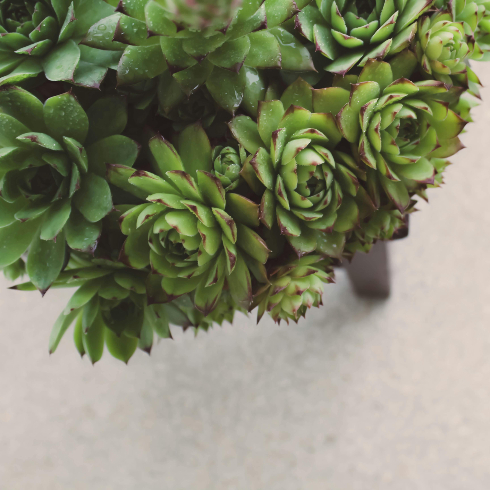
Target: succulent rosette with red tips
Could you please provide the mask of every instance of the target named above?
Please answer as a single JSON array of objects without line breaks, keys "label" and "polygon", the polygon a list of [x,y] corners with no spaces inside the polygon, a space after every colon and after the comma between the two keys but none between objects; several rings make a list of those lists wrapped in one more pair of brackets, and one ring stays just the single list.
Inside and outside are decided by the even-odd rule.
[{"label": "succulent rosette with red tips", "polygon": [[150,353],[155,337],[170,339],[172,325],[200,332],[233,320],[235,313],[257,310],[259,321],[266,313],[275,321],[297,321],[322,304],[323,286],[334,282],[333,267],[359,253],[368,252],[377,241],[407,236],[409,215],[417,209],[417,202],[442,185],[449,158],[464,147],[459,138],[479,101],[479,81],[468,62],[490,59],[490,3],[485,0],[214,0],[0,0],[0,266],[8,280],[20,280],[13,289],[46,293],[61,287],[76,289],[51,331],[49,350],[54,352],[71,324],[76,350],[95,364],[105,351],[126,363],[138,349]]}]

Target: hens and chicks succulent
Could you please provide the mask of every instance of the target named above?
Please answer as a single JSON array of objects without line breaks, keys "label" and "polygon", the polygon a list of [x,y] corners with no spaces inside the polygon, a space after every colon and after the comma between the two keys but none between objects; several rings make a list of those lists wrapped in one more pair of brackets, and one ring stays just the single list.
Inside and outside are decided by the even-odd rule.
[{"label": "hens and chicks succulent", "polygon": [[150,353],[154,337],[171,338],[170,325],[206,330],[225,321],[233,322],[234,312],[257,309],[259,320],[267,311],[275,321],[296,321],[312,306],[320,306],[324,285],[333,282],[333,267],[340,259],[368,251],[377,240],[390,240],[414,209],[416,196],[427,199],[426,189],[441,185],[448,158],[462,148],[459,138],[479,97],[479,82],[468,61],[490,59],[490,2],[457,0],[219,0],[0,0],[0,266],[11,281],[27,274],[28,280],[13,287],[25,291],[72,287],[77,290],[53,327],[48,348],[52,353],[71,324],[77,350],[95,363],[106,350],[126,363],[138,347]]}]

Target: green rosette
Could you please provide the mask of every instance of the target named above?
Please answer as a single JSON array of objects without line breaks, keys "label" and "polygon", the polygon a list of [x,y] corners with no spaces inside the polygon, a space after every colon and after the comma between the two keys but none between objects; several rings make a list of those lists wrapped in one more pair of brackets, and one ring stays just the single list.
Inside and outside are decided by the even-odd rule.
[{"label": "green rosette", "polygon": [[128,85],[154,78],[168,70],[171,79],[165,84],[165,99],[188,96],[203,85],[222,108],[233,114],[242,103],[255,104],[268,87],[261,73],[263,69],[279,69],[297,71],[315,71],[309,50],[283,24],[308,3],[308,0],[297,2],[289,0],[254,0],[244,3],[230,22],[221,27],[212,26],[198,30],[176,24],[168,9],[158,1],[122,0],[118,5],[118,12],[98,22],[92,26],[83,41],[85,45],[101,49],[118,49],[113,46],[126,46],[118,67],[118,85]]},{"label": "green rosette", "polygon": [[150,265],[154,273],[161,276],[161,287],[170,300],[192,292],[196,308],[206,315],[216,308],[224,288],[228,289],[237,306],[248,309],[252,299],[251,271],[258,281],[266,282],[266,274],[264,266],[268,258],[269,251],[264,241],[254,229],[259,227],[259,205],[237,193],[227,191],[213,169],[213,152],[207,135],[199,123],[186,128],[177,138],[177,149],[157,133],[149,142],[151,166],[155,173],[118,166],[109,166],[108,177],[111,182],[140,197],[144,197],[147,202],[134,207],[122,215],[120,222],[122,232],[128,237],[121,251],[120,259],[129,266],[140,269]]},{"label": "green rosette", "polygon": [[1,53],[0,74],[0,84],[17,83],[42,73],[51,81],[67,81],[75,84],[98,89],[110,68],[116,69],[121,55],[120,51],[103,51],[85,46],[78,45],[92,25],[113,13],[115,9],[102,0],[75,0],[71,1],[39,0],[0,0],[0,49]]},{"label": "green rosette", "polygon": [[[340,102],[346,102],[337,116],[340,130],[346,139],[353,144],[353,149],[358,155],[358,160],[367,167],[367,189],[376,208],[381,204],[381,188],[402,213],[409,207],[411,194],[433,183],[436,172],[432,159],[449,157],[461,149],[462,145],[458,137],[466,124],[465,120],[449,108],[444,99],[448,92],[443,82],[434,80],[413,82],[405,78],[394,80],[392,67],[386,62],[370,61],[350,86],[350,91],[342,87],[323,88],[323,97],[334,91]],[[344,85],[351,80],[343,80]]]},{"label": "green rosette", "polygon": [[355,66],[363,67],[369,59],[380,59],[397,54],[410,46],[417,29],[417,19],[433,5],[433,0],[376,0],[370,1],[348,0],[316,0],[316,5],[308,5],[297,15],[296,26],[304,36],[316,46],[316,50],[322,53],[330,62],[325,66],[326,70],[335,74],[344,75]]},{"label": "green rosette", "polygon": [[335,149],[342,138],[333,113],[314,111],[311,85],[299,79],[284,92],[281,100],[264,101],[259,104],[259,114],[257,123],[247,116],[236,116],[229,124],[232,134],[251,155],[245,160],[241,174],[260,199],[260,220],[275,235],[283,235],[299,256],[315,251],[338,257],[345,239],[345,234],[356,227],[359,219],[358,192],[364,193],[359,183],[357,163],[349,154]]},{"label": "green rosette", "polygon": [[125,101],[119,97],[103,97],[85,111],[72,94],[67,93],[47,99],[44,104],[32,94],[18,87],[9,86],[0,90],[0,149],[1,199],[0,242],[3,252],[0,261],[1,268],[13,264],[29,249],[27,260],[27,273],[34,284],[43,292],[49,288],[62,269],[65,262],[65,243],[72,249],[93,253],[102,231],[102,220],[113,208],[111,189],[104,177],[106,160],[133,165],[139,150],[138,145],[130,139],[119,134],[124,130],[127,120]]},{"label": "green rosette", "polygon": [[280,323],[283,319],[289,324],[289,320],[298,321],[300,317],[304,317],[308,309],[312,307],[319,307],[322,303],[322,296],[324,289],[324,283],[334,283],[334,276],[330,260],[318,255],[310,255],[298,259],[288,261],[272,270],[270,276],[270,282],[259,289],[255,295],[253,307],[258,307],[257,322],[261,319],[266,311],[275,322]]}]

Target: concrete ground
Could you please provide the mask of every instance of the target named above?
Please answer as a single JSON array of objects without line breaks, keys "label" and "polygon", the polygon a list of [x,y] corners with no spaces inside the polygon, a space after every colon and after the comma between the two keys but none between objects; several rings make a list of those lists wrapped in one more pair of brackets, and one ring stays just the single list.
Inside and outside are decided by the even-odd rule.
[{"label": "concrete ground", "polygon": [[[68,334],[55,355],[48,357],[47,342],[51,326],[70,294],[53,290],[42,300],[38,294],[5,290],[7,283],[1,279],[0,308],[0,490],[138,490],[468,490],[490,489],[490,222],[489,201],[490,163],[490,89],[483,89],[484,102],[475,112],[475,121],[462,139],[468,148],[454,158],[454,165],[448,170],[444,189],[430,191],[431,203],[413,217],[410,238],[392,244],[393,296],[384,302],[356,299],[343,272],[339,272],[337,285],[327,286],[323,307],[296,326],[277,326],[265,319],[258,327],[253,319],[238,318],[235,324],[197,337],[174,328],[175,340],[156,345],[150,358],[140,351],[126,366],[107,355],[94,367],[79,358]],[[490,63],[474,67],[484,82],[490,83]]]}]

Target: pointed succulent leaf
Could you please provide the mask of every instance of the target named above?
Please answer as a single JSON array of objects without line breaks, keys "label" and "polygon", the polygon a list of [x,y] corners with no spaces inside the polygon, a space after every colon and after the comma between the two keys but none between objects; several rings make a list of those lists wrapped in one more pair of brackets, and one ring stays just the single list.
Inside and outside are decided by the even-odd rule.
[{"label": "pointed succulent leaf", "polygon": [[110,328],[104,328],[104,334],[105,344],[110,354],[115,358],[127,364],[128,362],[135,352],[138,346],[138,339],[125,335],[124,333],[119,336]]},{"label": "pointed succulent leaf", "polygon": [[94,223],[100,220],[104,217],[111,211],[113,206],[112,202],[111,193],[108,183],[102,178],[94,174],[88,173],[83,177],[80,189],[74,196],[74,203],[77,208],[84,216],[87,220]]},{"label": "pointed succulent leaf", "polygon": [[225,191],[219,179],[210,173],[205,171],[199,170],[197,173],[198,184],[202,195],[205,200],[210,206],[221,209],[225,209],[226,202]]},{"label": "pointed succulent leaf", "polygon": [[226,210],[233,218],[238,223],[242,223],[245,225],[255,228],[259,226],[259,205],[239,194],[235,193],[228,193],[226,197]]},{"label": "pointed succulent leaf", "polygon": [[59,45],[56,48],[52,49],[44,59],[42,64],[45,76],[48,80],[55,81],[72,81],[74,78],[74,74],[80,59],[80,50],[77,44],[71,39]]},{"label": "pointed succulent leaf", "polygon": [[238,254],[235,268],[228,278],[228,286],[231,295],[236,304],[240,307],[248,310],[253,298],[252,293],[252,287],[250,274],[244,260],[240,254]]},{"label": "pointed succulent leaf", "polygon": [[237,227],[235,222],[231,216],[221,209],[213,208],[212,211],[218,223],[222,229],[225,236],[233,243],[235,243],[237,239]]},{"label": "pointed succulent leaf", "polygon": [[120,96],[106,96],[99,99],[87,109],[87,114],[89,121],[89,130],[86,143],[90,144],[112,135],[121,134],[125,128],[128,120],[126,100]]},{"label": "pointed succulent leaf", "polygon": [[253,154],[261,147],[265,145],[261,138],[256,124],[249,116],[237,116],[230,121],[228,125],[234,137],[249,153]]},{"label": "pointed succulent leaf", "polygon": [[161,177],[165,176],[167,171],[174,170],[179,170],[184,171],[185,169],[181,158],[172,144],[168,142],[164,137],[158,134],[149,140],[149,147],[154,159],[155,171],[157,171]]},{"label": "pointed succulent leaf", "polygon": [[104,346],[104,335],[106,328],[101,312],[99,311],[88,332],[82,336],[83,347],[92,364],[94,364],[100,360],[103,354]]},{"label": "pointed succulent leaf", "polygon": [[89,121],[87,115],[74,96],[70,92],[49,98],[44,105],[44,119],[50,135],[60,142],[64,136],[73,139],[83,144],[86,138],[88,131]]},{"label": "pointed succulent leaf", "polygon": [[26,222],[15,221],[11,224],[0,229],[0,248],[2,252],[0,255],[0,267],[5,267],[15,262],[24,254],[34,238],[40,224],[38,220],[34,219]]},{"label": "pointed succulent leaf", "polygon": [[29,250],[26,269],[30,279],[33,283],[43,294],[47,291],[58,276],[62,269],[64,263],[65,247],[65,241],[64,234],[61,232],[56,241],[50,241],[42,240],[39,233],[35,236]]},{"label": "pointed succulent leaf", "polygon": [[93,223],[85,219],[83,215],[75,209],[72,209],[70,216],[64,228],[67,244],[71,249],[83,252],[93,253],[96,247],[102,231],[102,222]]},{"label": "pointed succulent leaf", "polygon": [[141,82],[155,78],[166,70],[167,66],[160,45],[150,45],[148,46],[128,46],[122,55],[117,70],[117,80],[119,86],[129,85]]},{"label": "pointed succulent leaf", "polygon": [[71,213],[71,200],[65,199],[53,203],[49,208],[46,214],[41,228],[41,232],[40,236],[42,240],[54,240],[62,230],[69,218]]},{"label": "pointed succulent leaf", "polygon": [[55,352],[62,338],[66,331],[70,326],[73,322],[79,313],[78,311],[73,311],[68,314],[61,313],[52,328],[49,340],[49,353],[51,354]]},{"label": "pointed succulent leaf", "polygon": [[179,152],[185,171],[189,173],[192,177],[196,178],[197,171],[203,171],[208,172],[212,169],[211,146],[207,135],[200,123],[196,123],[185,128],[180,134],[178,138],[178,145]]}]

